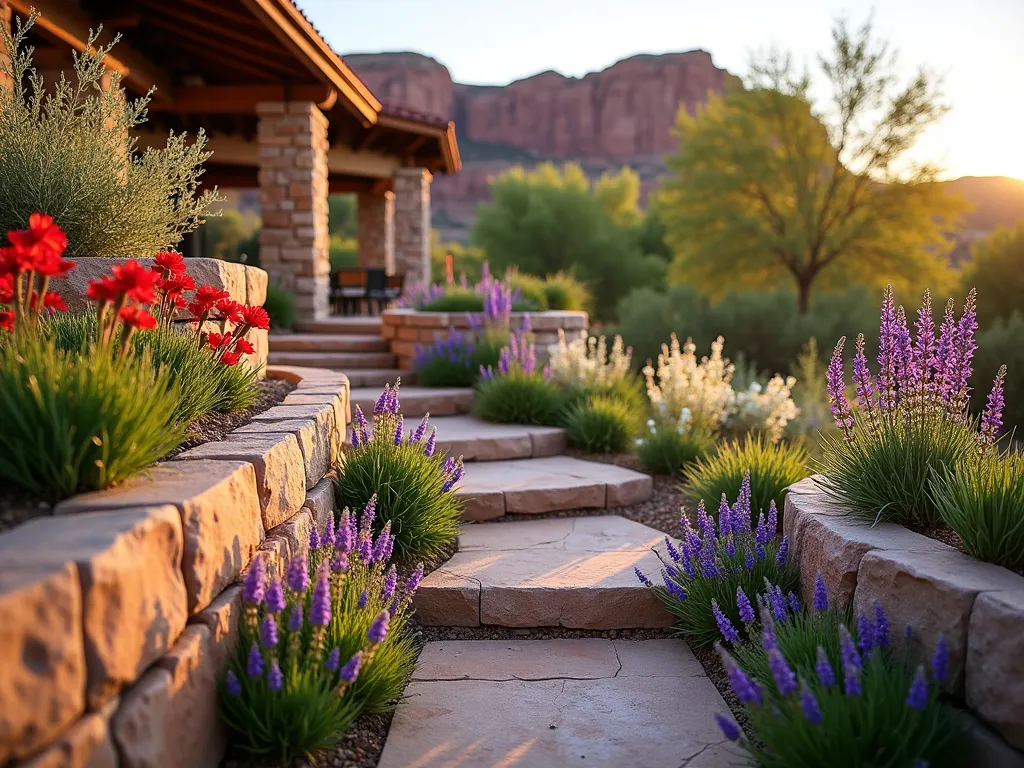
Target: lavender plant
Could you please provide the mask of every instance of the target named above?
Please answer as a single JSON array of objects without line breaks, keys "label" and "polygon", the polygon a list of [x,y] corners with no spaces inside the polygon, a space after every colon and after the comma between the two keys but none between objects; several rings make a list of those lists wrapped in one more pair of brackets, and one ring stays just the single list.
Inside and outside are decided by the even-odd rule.
[{"label": "lavender plant", "polygon": [[331,645],[330,628],[340,606],[348,563],[321,561],[311,578],[305,554],[289,562],[285,581],[269,579],[262,556],[253,560],[243,588],[243,615],[239,624],[239,642],[220,686],[221,717],[237,749],[255,756],[277,758],[285,764],[300,756],[312,757],[314,752],[334,745],[360,710],[360,702],[346,694],[359,678],[361,666],[368,665],[388,637],[391,617],[386,609],[369,616],[369,626],[354,652],[343,657],[341,647]]},{"label": "lavender plant", "polygon": [[695,528],[685,513],[681,518],[683,536],[678,546],[666,537],[665,546],[668,560],[658,552],[663,564],[662,585],[655,585],[647,575],[636,569],[637,578],[656,593],[679,620],[677,627],[686,640],[699,647],[711,646],[718,638],[724,619],[735,629],[737,641],[746,636],[747,620],[736,600],[739,589],[746,595],[756,595],[766,582],[785,595],[798,587],[798,573],[788,558],[788,538],[779,539],[777,533],[777,509],[773,503],[755,519],[751,509],[751,489],[749,475],[744,477],[734,505],[730,506],[724,493],[719,507],[717,527],[706,511],[703,501],[698,505]]},{"label": "lavender plant", "polygon": [[472,336],[461,332],[452,327],[445,339],[437,339],[430,345],[415,345],[414,362],[418,384],[429,387],[471,387],[477,379],[480,363],[474,364],[474,352],[476,347]]},{"label": "lavender plant", "polygon": [[[731,720],[719,715],[715,717],[727,739],[742,742],[754,764],[768,768],[794,768],[886,766],[894,768],[935,768],[964,765],[966,739],[960,722],[940,700],[939,684],[948,676],[946,644],[940,639],[929,677],[924,665],[914,665],[890,650],[889,626],[883,610],[876,605],[873,618],[860,613],[856,637],[841,622],[815,650],[813,664],[809,663],[806,644],[795,650],[782,642],[784,622],[775,622],[773,609],[761,605],[762,627],[758,671],[752,676],[736,658],[718,645],[733,691],[743,705],[758,743],[750,743]],[[825,618],[802,638],[806,641],[831,623]]]},{"label": "lavender plant", "polygon": [[462,458],[442,457],[436,449],[436,428],[429,428],[429,414],[406,435],[398,397],[399,381],[394,387],[386,386],[374,408],[372,427],[359,407],[355,409],[352,427],[352,449],[339,461],[335,489],[339,508],[362,508],[376,497],[375,530],[381,531],[387,524],[394,535],[394,552],[401,558],[428,558],[438,553],[457,536],[463,506],[453,490],[464,473]]},{"label": "lavender plant", "polygon": [[853,383],[856,394],[856,407],[847,400],[843,361],[844,336],[837,344],[826,375],[832,412],[841,437],[823,437],[822,456],[813,463],[824,477],[820,483],[827,495],[852,513],[876,520],[889,520],[930,529],[942,523],[939,510],[927,491],[929,476],[942,467],[954,467],[977,456],[995,441],[1002,404],[997,400],[982,418],[980,431],[968,412],[976,320],[974,292],[969,293],[959,320],[949,299],[936,341],[930,295],[926,292],[916,321],[915,338],[911,336],[903,306],[896,308],[891,285],[885,292],[881,314],[877,377],[869,371],[863,335],[858,336],[853,364]]}]

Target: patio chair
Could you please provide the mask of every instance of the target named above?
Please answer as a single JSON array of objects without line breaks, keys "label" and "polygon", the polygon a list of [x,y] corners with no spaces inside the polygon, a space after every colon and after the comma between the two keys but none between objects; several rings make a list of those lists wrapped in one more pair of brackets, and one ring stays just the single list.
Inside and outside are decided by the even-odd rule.
[{"label": "patio chair", "polygon": [[361,302],[368,299],[368,275],[367,270],[355,268],[345,268],[338,270],[336,278],[337,286],[332,292],[332,301],[336,306],[340,306],[341,314],[350,314],[350,309],[354,308],[357,314]]},{"label": "patio chair", "polygon": [[392,305],[402,295],[404,288],[404,283],[405,275],[404,274],[395,274],[387,276],[386,287],[385,291],[387,296],[386,302],[388,306]]},{"label": "patio chair", "polygon": [[387,278],[386,271],[381,268],[371,268],[366,270],[366,298],[370,314],[379,314],[381,310],[388,300],[387,287]]}]

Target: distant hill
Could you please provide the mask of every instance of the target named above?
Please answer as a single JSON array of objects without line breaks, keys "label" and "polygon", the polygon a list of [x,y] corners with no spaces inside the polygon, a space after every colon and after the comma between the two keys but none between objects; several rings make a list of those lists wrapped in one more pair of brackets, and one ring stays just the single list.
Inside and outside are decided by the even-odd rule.
[{"label": "distant hill", "polygon": [[991,177],[964,177],[939,183],[941,187],[951,194],[961,196],[972,208],[964,214],[960,230],[953,234],[956,245],[950,256],[951,264],[958,266],[970,258],[970,245],[975,241],[986,237],[999,227],[1011,227],[1024,220],[1024,180],[1008,177],[995,176]]}]

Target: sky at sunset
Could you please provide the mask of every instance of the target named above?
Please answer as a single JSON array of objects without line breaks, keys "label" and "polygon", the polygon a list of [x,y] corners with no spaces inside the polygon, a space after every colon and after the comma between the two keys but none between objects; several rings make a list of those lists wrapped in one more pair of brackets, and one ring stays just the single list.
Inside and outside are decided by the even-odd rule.
[{"label": "sky at sunset", "polygon": [[717,65],[737,74],[745,73],[751,54],[773,44],[792,51],[798,63],[814,66],[816,54],[828,47],[831,23],[840,14],[859,24],[873,12],[876,30],[899,50],[902,73],[908,78],[920,63],[942,75],[951,112],[922,138],[914,159],[938,162],[950,177],[969,175],[1006,175],[1024,177],[1024,0],[732,0],[723,3],[700,0],[519,0],[501,3],[472,0],[296,0],[336,50],[343,53],[411,50],[432,56],[447,66],[457,83],[504,84],[551,68],[567,76],[580,76],[637,53],[658,53],[702,48],[711,52]]}]

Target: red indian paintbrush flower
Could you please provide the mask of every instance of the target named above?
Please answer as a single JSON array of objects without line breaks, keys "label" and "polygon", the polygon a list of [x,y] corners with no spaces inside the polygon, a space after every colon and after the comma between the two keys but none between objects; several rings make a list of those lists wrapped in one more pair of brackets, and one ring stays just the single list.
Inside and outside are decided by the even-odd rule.
[{"label": "red indian paintbrush flower", "polygon": [[112,277],[106,276],[98,280],[90,280],[87,289],[87,296],[90,300],[105,303],[112,302],[117,299],[120,290],[118,282]]},{"label": "red indian paintbrush flower", "polygon": [[221,362],[225,365],[230,367],[235,365],[238,363],[240,356],[237,352],[225,352],[221,357]]},{"label": "red indian paintbrush flower", "polygon": [[9,304],[13,302],[15,296],[13,275],[9,274],[0,274],[0,304]]},{"label": "red indian paintbrush flower", "polygon": [[138,306],[126,306],[120,310],[119,315],[122,322],[127,326],[144,330],[156,328],[157,324],[156,318],[144,309]]},{"label": "red indian paintbrush flower", "polygon": [[218,319],[228,321],[234,323],[238,323],[242,321],[242,307],[239,303],[228,298],[222,298],[216,302],[214,309],[215,315]]},{"label": "red indian paintbrush flower", "polygon": [[232,334],[229,332],[224,334],[212,333],[208,334],[207,338],[207,342],[210,348],[214,350],[230,346],[232,337]]},{"label": "red indian paintbrush flower", "polygon": [[195,282],[189,275],[181,274],[170,278],[161,279],[157,281],[157,288],[164,293],[170,296],[176,295],[186,291],[190,291],[195,289]]},{"label": "red indian paintbrush flower", "polygon": [[242,321],[245,325],[264,330],[269,330],[270,324],[269,314],[262,307],[245,305],[241,309]]},{"label": "red indian paintbrush flower", "polygon": [[249,341],[243,338],[238,338],[235,343],[235,351],[246,354],[255,354],[255,349]]},{"label": "red indian paintbrush flower", "polygon": [[67,239],[60,227],[55,224],[53,218],[45,213],[32,213],[29,219],[29,228],[22,230],[9,230],[8,239],[14,247],[32,255],[37,258],[48,253],[62,254],[67,246]]},{"label": "red indian paintbrush flower", "polygon": [[[42,308],[65,312],[69,310],[61,297],[57,292],[49,291],[43,296],[42,303]],[[39,303],[39,296],[38,292],[33,291],[29,299],[29,305],[31,309],[36,309]]]},{"label": "red indian paintbrush flower", "polygon": [[15,325],[15,313],[11,310],[0,310],[0,329],[13,332]]},{"label": "red indian paintbrush flower", "polygon": [[197,289],[193,300],[189,305],[189,310],[194,314],[196,318],[201,318],[209,313],[216,302],[222,299],[229,298],[228,292],[208,285],[203,285]]},{"label": "red indian paintbrush flower", "polygon": [[113,266],[112,271],[120,292],[124,294],[128,299],[140,304],[150,304],[156,302],[155,285],[159,275],[144,268],[136,260],[128,260],[122,265]]},{"label": "red indian paintbrush flower", "polygon": [[162,272],[166,272],[172,275],[180,275],[184,273],[186,269],[185,262],[183,256],[179,253],[171,251],[166,251],[155,254],[154,263],[153,271]]}]

